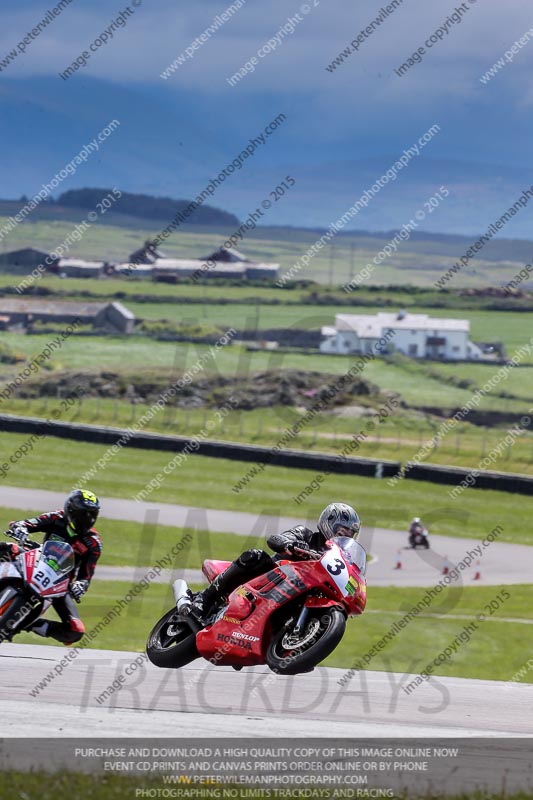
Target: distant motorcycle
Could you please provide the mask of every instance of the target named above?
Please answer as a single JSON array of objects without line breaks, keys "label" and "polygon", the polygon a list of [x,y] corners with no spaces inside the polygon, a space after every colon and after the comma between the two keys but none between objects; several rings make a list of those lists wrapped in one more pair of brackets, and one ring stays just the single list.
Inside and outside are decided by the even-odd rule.
[{"label": "distant motorcycle", "polygon": [[430,546],[429,541],[428,531],[425,527],[421,526],[416,526],[413,530],[409,532],[409,544],[412,549],[416,549],[418,547],[422,547],[428,550]]},{"label": "distant motorcycle", "polygon": [[75,567],[75,558],[73,549],[68,543],[51,539],[42,544],[27,541],[21,553],[12,560],[0,562],[0,645],[3,641],[10,640],[16,634],[28,628],[51,604],[52,600],[66,595],[69,590],[71,577]]},{"label": "distant motorcycle", "polygon": [[[344,635],[347,616],[363,614],[366,603],[366,552],[360,544],[349,537],[335,537],[327,542],[328,550],[323,553],[294,551],[308,560],[294,561],[280,558],[271,571],[251,580],[231,593],[226,603],[218,606],[203,625],[189,614],[184,615],[193,597],[184,580],[176,580],[173,585],[176,605],[159,620],[149,636],[146,652],[150,661],[158,667],[180,668],[200,656],[216,665],[233,666],[237,671],[246,666],[267,664],[277,674],[291,675],[310,671],[334,650]],[[229,562],[206,560],[201,568],[210,583],[229,566]]]}]

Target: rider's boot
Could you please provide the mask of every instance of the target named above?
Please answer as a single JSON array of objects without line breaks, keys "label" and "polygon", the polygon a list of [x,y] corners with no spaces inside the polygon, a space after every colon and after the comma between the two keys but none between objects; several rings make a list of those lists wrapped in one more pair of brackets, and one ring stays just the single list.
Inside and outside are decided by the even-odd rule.
[{"label": "rider's boot", "polygon": [[274,566],[271,557],[263,551],[258,549],[252,549],[244,552],[223,572],[217,576],[207,588],[196,595],[191,606],[191,613],[201,620],[207,617],[215,604],[227,596],[245,582],[266,572]]},{"label": "rider's boot", "polygon": [[214,605],[228,595],[235,589],[245,581],[248,576],[245,567],[244,569],[236,560],[223,572],[218,575],[207,588],[196,594],[191,606],[190,613],[199,619],[204,619],[208,617]]}]

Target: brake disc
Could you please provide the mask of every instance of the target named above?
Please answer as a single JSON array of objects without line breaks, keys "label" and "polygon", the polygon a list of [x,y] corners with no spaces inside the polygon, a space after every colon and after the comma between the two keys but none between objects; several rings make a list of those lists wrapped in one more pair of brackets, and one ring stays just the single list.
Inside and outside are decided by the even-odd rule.
[{"label": "brake disc", "polygon": [[315,638],[317,633],[320,628],[320,623],[318,619],[314,618],[310,622],[306,628],[303,636],[299,635],[294,636],[289,633],[285,634],[282,640],[282,647],[286,650],[302,649],[310,643]]}]

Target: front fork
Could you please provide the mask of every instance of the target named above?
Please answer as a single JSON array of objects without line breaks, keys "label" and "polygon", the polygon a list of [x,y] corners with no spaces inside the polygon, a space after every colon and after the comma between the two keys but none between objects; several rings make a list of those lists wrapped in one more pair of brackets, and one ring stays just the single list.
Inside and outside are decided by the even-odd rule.
[{"label": "front fork", "polygon": [[299,616],[295,626],[293,629],[293,634],[299,634],[304,626],[308,616],[309,612],[309,608],[306,606],[304,606]]}]

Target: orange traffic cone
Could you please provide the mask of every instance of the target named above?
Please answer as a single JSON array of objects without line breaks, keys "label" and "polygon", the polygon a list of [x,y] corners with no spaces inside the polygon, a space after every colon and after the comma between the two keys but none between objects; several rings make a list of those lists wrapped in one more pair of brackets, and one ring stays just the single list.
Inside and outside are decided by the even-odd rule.
[{"label": "orange traffic cone", "polygon": [[446,554],[442,571],[442,575],[446,575],[449,574],[449,564],[447,555]]},{"label": "orange traffic cone", "polygon": [[476,563],[476,571],[473,578],[474,581],[482,579],[481,578],[480,563],[479,559]]},{"label": "orange traffic cone", "polygon": [[402,569],[401,552],[401,550],[398,550],[397,560],[395,568],[393,568],[397,570]]}]

